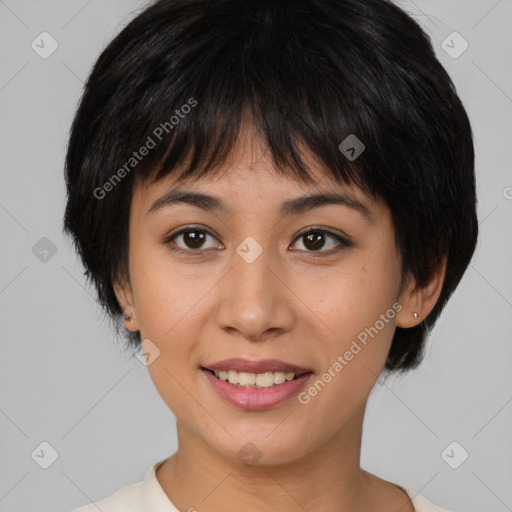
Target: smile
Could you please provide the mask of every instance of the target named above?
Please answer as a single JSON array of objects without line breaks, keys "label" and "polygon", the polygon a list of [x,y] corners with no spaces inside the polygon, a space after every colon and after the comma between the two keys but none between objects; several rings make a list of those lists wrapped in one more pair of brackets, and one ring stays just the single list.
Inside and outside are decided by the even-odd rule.
[{"label": "smile", "polygon": [[229,383],[241,387],[269,388],[275,385],[280,385],[287,381],[295,380],[296,376],[294,372],[273,372],[255,373],[241,372],[234,370],[222,371],[214,371],[215,376],[221,380],[229,382]]},{"label": "smile", "polygon": [[233,370],[225,370],[215,371],[202,367],[201,372],[207,379],[213,389],[219,396],[232,405],[246,410],[253,411],[272,408],[281,405],[299,393],[314,373],[310,371],[297,376],[294,372],[274,372],[252,373],[240,372]]}]

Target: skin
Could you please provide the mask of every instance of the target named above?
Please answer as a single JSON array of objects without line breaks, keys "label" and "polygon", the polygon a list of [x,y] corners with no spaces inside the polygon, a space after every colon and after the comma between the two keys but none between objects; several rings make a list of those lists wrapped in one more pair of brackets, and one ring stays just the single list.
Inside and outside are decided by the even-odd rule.
[{"label": "skin", "polygon": [[[373,200],[356,187],[336,184],[324,169],[310,158],[314,186],[278,175],[264,146],[249,129],[235,152],[223,165],[220,173],[180,184],[180,188],[217,196],[230,206],[233,213],[207,212],[195,206],[178,203],[148,214],[151,205],[176,185],[174,175],[154,184],[136,183],[130,213],[129,282],[115,283],[116,294],[124,312],[133,316],[125,325],[158,347],[160,354],[147,368],[157,390],[176,418],[179,449],[157,469],[157,478],[168,497],[181,511],[240,511],[283,510],[290,511],[413,512],[415,508],[401,489],[363,470],[359,465],[363,420],[368,397],[383,368],[396,326],[410,327],[422,321],[436,304],[444,277],[444,267],[420,290],[411,278],[401,290],[401,261],[388,208],[382,200]],[[295,397],[280,406],[265,411],[245,411],[221,399],[198,367],[231,357],[257,359],[275,358],[314,370],[314,382],[347,350],[360,332],[371,326],[398,301],[403,309],[306,405]],[[322,191],[341,191],[362,202],[372,214],[368,219],[356,210],[340,205],[326,205],[288,217],[279,217],[278,206],[287,199]],[[298,233],[309,227],[347,235],[353,244],[335,254],[324,256],[324,252],[343,245],[329,235],[317,247]],[[249,265],[235,250],[248,235],[261,245],[263,253]],[[164,238],[190,225],[213,232],[200,244],[183,234],[166,244]],[[245,466],[236,453],[250,441],[262,455],[256,465]],[[202,256],[191,255],[198,247],[204,251]],[[176,253],[170,247],[182,248],[187,254]]]}]

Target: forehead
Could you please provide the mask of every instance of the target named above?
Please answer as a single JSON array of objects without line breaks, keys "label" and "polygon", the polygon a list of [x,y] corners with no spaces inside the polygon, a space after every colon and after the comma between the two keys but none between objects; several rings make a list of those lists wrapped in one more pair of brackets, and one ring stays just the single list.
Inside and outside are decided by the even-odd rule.
[{"label": "forehead", "polygon": [[266,202],[281,201],[285,198],[316,192],[330,193],[343,192],[345,196],[367,205],[373,204],[377,201],[353,183],[338,183],[331,172],[310,152],[302,148],[301,157],[309,173],[302,178],[294,168],[277,168],[269,150],[251,128],[242,133],[236,148],[224,161],[193,177],[181,178],[183,170],[187,168],[189,162],[185,161],[170,173],[156,182],[135,180],[134,200],[149,208],[156,199],[174,190],[197,191],[221,196],[234,203],[248,201],[252,198]]},{"label": "forehead", "polygon": [[177,205],[186,205],[199,208],[204,211],[231,216],[243,211],[245,215],[256,217],[271,211],[281,218],[297,215],[322,206],[335,205],[344,207],[347,213],[358,214],[365,221],[370,224],[375,221],[376,209],[379,205],[357,187],[337,184],[332,177],[321,173],[316,169],[312,174],[313,184],[306,184],[302,181],[286,175],[280,175],[261,161],[254,165],[238,163],[232,166],[228,166],[213,176],[207,175],[191,180],[176,180],[169,176],[165,179],[146,187],[142,186],[136,193],[132,205],[132,212],[136,212],[138,217],[154,217]]}]

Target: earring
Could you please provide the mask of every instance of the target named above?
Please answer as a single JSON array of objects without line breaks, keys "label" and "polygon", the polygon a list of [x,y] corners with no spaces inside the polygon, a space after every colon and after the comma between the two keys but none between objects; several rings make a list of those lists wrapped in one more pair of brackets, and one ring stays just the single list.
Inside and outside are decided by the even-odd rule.
[{"label": "earring", "polygon": [[132,319],[132,313],[128,314],[130,315],[125,315],[124,318],[126,321],[131,321]]},{"label": "earring", "polygon": [[415,319],[418,319],[419,317],[418,313],[416,312],[414,312],[413,315]]}]

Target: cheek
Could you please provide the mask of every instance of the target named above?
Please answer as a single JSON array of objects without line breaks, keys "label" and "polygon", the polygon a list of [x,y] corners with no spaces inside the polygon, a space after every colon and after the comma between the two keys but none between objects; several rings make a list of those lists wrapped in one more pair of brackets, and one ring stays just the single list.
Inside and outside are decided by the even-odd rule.
[{"label": "cheek", "polygon": [[301,403],[307,403],[313,412],[308,416],[322,418],[323,424],[339,425],[346,422],[363,407],[385,364],[395,329],[396,311],[393,307],[395,299],[392,285],[395,280],[376,266],[367,265],[367,271],[361,271],[363,265],[359,264],[347,268],[337,274],[338,281],[327,288],[319,286],[309,297],[318,296],[316,311],[321,322],[317,321],[318,329],[324,324],[328,325],[329,329],[319,342],[322,348],[322,366],[316,378],[304,392]]},{"label": "cheek", "polygon": [[146,251],[138,250],[135,246],[130,256],[130,268],[132,285],[141,335],[148,337],[162,340],[171,336],[174,331],[179,331],[179,327],[174,327],[179,321],[194,315],[194,310],[209,289],[207,275],[204,280],[197,278],[197,271],[194,265],[170,265],[170,259],[165,248],[156,248]]},{"label": "cheek", "polygon": [[357,259],[333,272],[328,280],[311,281],[308,296],[312,309],[321,322],[329,327],[323,340],[323,371],[337,376],[331,379],[337,382],[331,388],[333,392],[337,389],[337,396],[347,397],[345,390],[357,390],[351,397],[355,400],[370,390],[384,366],[391,344],[395,328],[397,310],[401,307],[395,302],[400,278],[400,264],[393,250],[385,254],[375,252],[362,254]]},{"label": "cheek", "polygon": [[[130,255],[130,268],[132,285],[139,327],[142,340],[149,339],[158,348],[158,357],[146,368],[159,394],[170,409],[179,415],[190,408],[190,395],[185,391],[187,379],[190,379],[190,366],[199,336],[195,326],[199,327],[200,301],[207,291],[207,283],[193,279],[193,271],[182,266],[169,266],[169,258],[161,248],[154,248],[150,250],[139,250],[136,245]],[[187,414],[196,414],[192,411]]]},{"label": "cheek", "polygon": [[324,275],[322,279],[309,279],[303,282],[303,288],[299,293],[306,298],[306,302],[317,315],[337,334],[342,338],[353,336],[365,328],[373,325],[381,315],[391,308],[396,299],[399,283],[399,270],[397,262],[390,258],[387,263],[375,258],[373,254],[364,254],[355,260],[342,266],[330,269],[328,277]]}]

